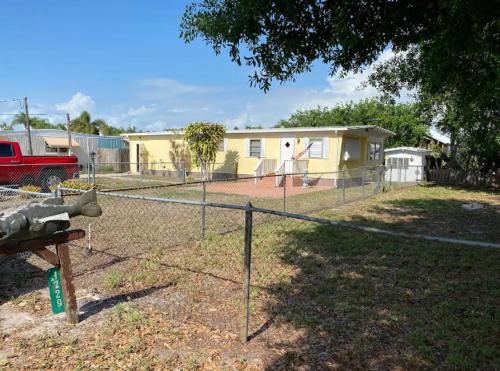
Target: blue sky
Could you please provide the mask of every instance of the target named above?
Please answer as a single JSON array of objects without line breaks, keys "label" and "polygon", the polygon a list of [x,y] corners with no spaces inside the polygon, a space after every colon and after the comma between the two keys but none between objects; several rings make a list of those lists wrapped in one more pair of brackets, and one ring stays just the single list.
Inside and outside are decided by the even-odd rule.
[{"label": "blue sky", "polygon": [[[248,84],[249,69],[231,63],[227,54],[216,55],[201,40],[185,45],[179,38],[179,20],[188,1],[88,0],[84,1],[40,0],[2,0],[0,15],[0,44],[2,49],[0,63],[0,100],[28,96],[32,113],[47,114],[50,121],[63,121],[64,111],[76,116],[83,109],[89,110],[94,118],[104,118],[114,125],[125,127],[132,124],[143,130],[162,130],[173,127],[181,127],[195,120],[223,122],[228,127],[263,124],[270,127],[296,110],[319,106],[331,106],[340,102],[354,101],[376,95],[374,89],[357,89],[367,74],[351,76],[342,80],[328,77],[328,67],[317,62],[312,72],[298,76],[297,81],[273,86],[267,95]],[[16,112],[19,107],[14,103],[0,103],[0,113]],[[0,116],[0,121],[10,121],[10,116]],[[391,52],[387,50],[381,58],[386,58]]]}]

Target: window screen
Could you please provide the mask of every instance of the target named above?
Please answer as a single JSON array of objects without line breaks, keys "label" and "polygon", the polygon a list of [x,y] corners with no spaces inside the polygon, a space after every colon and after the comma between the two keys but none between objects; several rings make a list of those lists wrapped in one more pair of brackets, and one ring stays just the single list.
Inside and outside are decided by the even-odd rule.
[{"label": "window screen", "polygon": [[368,159],[369,161],[373,161],[380,160],[380,147],[381,149],[380,143],[374,143],[370,142],[369,144],[368,142]]},{"label": "window screen", "polygon": [[15,156],[13,148],[13,146],[9,144],[0,144],[0,157],[13,157]]},{"label": "window screen", "polygon": [[347,160],[356,160],[361,158],[361,149],[359,141],[359,139],[346,139],[345,142],[344,159]]},{"label": "window screen", "polygon": [[321,138],[311,138],[309,141],[310,148],[309,151],[309,158],[322,158],[323,156],[323,139]]},{"label": "window screen", "polygon": [[249,153],[250,157],[261,157],[261,140],[259,139],[251,139],[250,142],[250,149]]}]

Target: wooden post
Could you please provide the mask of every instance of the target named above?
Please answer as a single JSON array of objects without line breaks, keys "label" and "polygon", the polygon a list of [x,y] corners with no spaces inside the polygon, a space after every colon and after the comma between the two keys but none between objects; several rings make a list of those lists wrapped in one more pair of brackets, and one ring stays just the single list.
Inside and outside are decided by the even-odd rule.
[{"label": "wooden post", "polygon": [[64,297],[65,307],[65,311],[69,322],[74,324],[78,323],[78,311],[72,272],[69,250],[67,242],[56,244],[56,252],[59,259],[60,265],[60,272],[62,288]]},{"label": "wooden post", "polygon": [[252,210],[253,206],[249,201],[247,204],[247,209],[245,212],[245,224],[244,247],[244,269],[245,267],[243,290],[243,318],[242,341],[245,344],[248,340],[249,323],[250,305],[250,293],[251,271],[251,254],[252,234],[253,214]]},{"label": "wooden post", "polygon": [[71,133],[70,128],[70,117],[69,113],[66,113],[67,130],[68,140],[68,156],[71,156],[73,152],[72,143]]},{"label": "wooden post", "polygon": [[30,124],[28,106],[28,101],[27,97],[24,97],[25,120],[25,124],[28,138],[28,153],[31,157],[33,154],[32,142]]}]

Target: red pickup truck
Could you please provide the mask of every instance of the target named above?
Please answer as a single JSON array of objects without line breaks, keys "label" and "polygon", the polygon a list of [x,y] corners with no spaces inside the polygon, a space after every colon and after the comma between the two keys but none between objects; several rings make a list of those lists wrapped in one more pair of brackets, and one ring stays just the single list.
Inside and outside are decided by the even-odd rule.
[{"label": "red pickup truck", "polygon": [[19,144],[20,143],[0,140],[0,184],[7,185],[34,185],[41,186],[44,191],[48,191],[52,187],[67,179],[73,178],[77,178],[79,174],[78,158],[75,156],[23,156]]}]

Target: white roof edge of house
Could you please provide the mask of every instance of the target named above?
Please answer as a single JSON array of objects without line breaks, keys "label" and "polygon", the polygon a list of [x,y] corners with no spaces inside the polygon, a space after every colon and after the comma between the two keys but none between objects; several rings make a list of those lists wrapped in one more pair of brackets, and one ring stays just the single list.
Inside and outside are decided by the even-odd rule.
[{"label": "white roof edge of house", "polygon": [[405,151],[422,152],[430,153],[431,151],[427,149],[423,148],[415,147],[406,147],[402,146],[404,147],[397,147],[385,149],[384,152],[403,151]]},{"label": "white roof edge of house", "polygon": [[[277,133],[300,132],[319,132],[330,131],[337,132],[341,131],[368,130],[373,129],[387,135],[391,135],[396,134],[389,130],[373,125],[359,125],[357,126],[329,127],[308,127],[286,128],[249,129],[235,130],[227,130],[226,134],[246,134],[269,133]],[[178,134],[182,133],[182,131],[166,131],[162,132],[154,132],[132,133],[126,133],[120,135],[126,137],[137,136],[162,136]]]},{"label": "white roof edge of house", "polygon": [[[67,131],[59,129],[35,129],[31,128],[32,135],[41,134],[41,136],[53,134],[55,133],[67,136]],[[121,135],[114,136],[112,135],[102,135],[83,133],[71,131],[71,134],[77,136],[89,137],[107,139],[123,139]],[[0,130],[0,135],[25,135],[27,131],[23,130],[19,131],[20,130]]]}]

